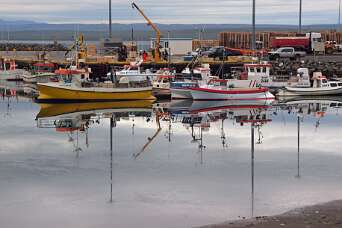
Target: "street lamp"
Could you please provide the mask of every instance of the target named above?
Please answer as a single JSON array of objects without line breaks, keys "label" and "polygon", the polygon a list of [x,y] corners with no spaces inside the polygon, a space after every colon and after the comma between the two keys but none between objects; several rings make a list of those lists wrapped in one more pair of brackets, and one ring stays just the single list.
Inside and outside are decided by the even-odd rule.
[{"label": "street lamp", "polygon": [[109,39],[113,38],[112,37],[112,2],[113,1],[109,0]]}]

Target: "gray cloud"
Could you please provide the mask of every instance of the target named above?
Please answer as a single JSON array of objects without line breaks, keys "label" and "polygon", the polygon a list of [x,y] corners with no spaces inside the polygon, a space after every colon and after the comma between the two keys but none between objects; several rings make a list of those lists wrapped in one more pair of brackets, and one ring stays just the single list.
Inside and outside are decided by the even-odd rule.
[{"label": "gray cloud", "polygon": [[[161,1],[153,0],[137,0],[136,3],[140,5],[144,10],[155,22],[166,23],[250,23],[251,17],[251,6],[252,0],[186,0]],[[55,23],[70,23],[74,22],[87,23],[97,23],[106,22],[107,16],[107,0],[97,1],[90,0],[74,1],[62,0],[58,1],[46,0],[36,0],[32,1],[24,0],[13,0],[9,2],[0,2],[0,13],[3,19],[25,19]],[[288,24],[296,24],[298,7],[299,0],[257,0],[257,23]],[[303,5],[304,11],[303,20],[305,24],[326,23],[336,23],[338,15],[338,0],[328,0],[322,1],[316,0],[304,1]],[[113,16],[114,22],[122,23],[139,22],[144,22],[138,13],[129,6],[131,1],[119,0],[113,0]]]}]

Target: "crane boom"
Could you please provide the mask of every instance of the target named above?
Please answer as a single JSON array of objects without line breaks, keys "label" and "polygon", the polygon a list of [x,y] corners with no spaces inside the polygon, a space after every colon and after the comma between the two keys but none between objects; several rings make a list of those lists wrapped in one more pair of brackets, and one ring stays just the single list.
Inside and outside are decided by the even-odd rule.
[{"label": "crane boom", "polygon": [[159,62],[160,60],[159,48],[160,49],[161,32],[158,28],[145,14],[133,1],[132,3],[132,8],[134,8],[138,10],[138,11],[144,18],[147,22],[147,25],[152,27],[155,31],[156,33],[156,37],[155,54],[155,62]]}]

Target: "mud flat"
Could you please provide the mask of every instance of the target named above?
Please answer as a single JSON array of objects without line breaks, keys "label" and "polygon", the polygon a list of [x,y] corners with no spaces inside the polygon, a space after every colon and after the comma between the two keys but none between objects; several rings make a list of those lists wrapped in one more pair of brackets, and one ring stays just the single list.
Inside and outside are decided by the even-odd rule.
[{"label": "mud flat", "polygon": [[210,225],[201,227],[202,228],[246,228],[244,227],[263,228],[285,227],[292,228],[313,228],[332,227],[337,228],[342,227],[342,200],[338,201],[335,201],[324,204],[306,207],[300,209],[296,209],[280,215],[274,216],[264,216],[238,221],[233,221],[225,222],[221,224]]}]

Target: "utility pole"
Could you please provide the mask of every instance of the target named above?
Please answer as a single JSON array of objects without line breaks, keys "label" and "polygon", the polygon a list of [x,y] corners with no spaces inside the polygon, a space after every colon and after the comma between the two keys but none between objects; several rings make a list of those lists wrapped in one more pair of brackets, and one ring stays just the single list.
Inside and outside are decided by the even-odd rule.
[{"label": "utility pole", "polygon": [[299,13],[299,24],[298,33],[301,34],[302,32],[302,0],[300,0]]},{"label": "utility pole", "polygon": [[252,50],[255,50],[256,48],[256,19],[255,21],[256,14],[255,16],[256,12],[256,0],[253,0],[252,18],[252,28],[253,26],[252,31]]},{"label": "utility pole", "polygon": [[339,0],[339,7],[338,22],[338,30],[340,33],[341,29],[341,0]]},{"label": "utility pole", "polygon": [[109,39],[113,38],[112,37],[112,0],[109,0]]}]

